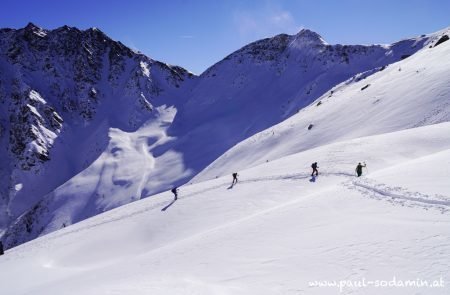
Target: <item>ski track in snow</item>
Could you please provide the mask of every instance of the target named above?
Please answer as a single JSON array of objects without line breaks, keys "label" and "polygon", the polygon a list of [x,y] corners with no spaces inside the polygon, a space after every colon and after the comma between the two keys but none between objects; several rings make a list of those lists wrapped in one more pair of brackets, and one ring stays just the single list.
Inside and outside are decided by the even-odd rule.
[{"label": "ski track in snow", "polygon": [[[331,186],[326,186],[323,190],[329,190],[335,187],[344,187],[350,190],[356,190],[366,196],[379,200],[385,200],[394,204],[410,207],[421,207],[426,210],[431,209],[438,209],[443,213],[450,212],[450,198],[445,196],[431,196],[418,192],[414,192],[398,187],[390,187],[384,184],[375,182],[375,181],[364,176],[356,180],[351,179],[356,175],[347,172],[339,171],[335,172],[321,172],[318,179],[325,177],[336,176],[346,177],[346,180]],[[195,197],[200,197],[206,193],[221,188],[225,189],[229,188],[230,182],[222,182],[217,185],[185,194],[178,195],[178,201],[161,201],[130,213],[112,217],[106,216],[99,221],[82,227],[61,233],[56,233],[52,236],[45,236],[49,240],[57,239],[61,237],[125,219],[152,211],[174,205],[180,200],[189,199]],[[298,202],[300,202],[324,191],[320,190],[299,199],[291,200],[248,216],[239,219],[232,222],[207,231],[196,234],[195,237],[220,229],[231,226],[278,209],[284,208]],[[273,181],[285,181],[306,180],[311,178],[310,173],[290,173],[292,174],[273,175],[256,178],[248,178],[244,180],[240,180],[236,186],[260,182]],[[146,178],[144,174],[142,183],[145,183]],[[181,240],[183,241],[192,238],[192,237]],[[145,144],[141,146],[145,150]]]},{"label": "ski track in snow", "polygon": [[[363,177],[356,180],[345,181],[340,184],[350,189],[356,189],[363,194],[376,199],[385,200],[399,204],[404,206],[406,202],[413,202],[410,206],[414,205],[422,207],[425,209],[433,208],[439,210],[443,213],[450,211],[450,197],[441,195],[430,195],[419,192],[409,191],[407,189],[399,187],[391,187],[385,184],[379,183],[366,177]],[[257,178],[249,179],[239,183],[247,183],[263,181],[288,180],[292,180],[310,178],[310,175],[305,173],[289,174],[288,175],[272,176],[261,178]],[[334,175],[335,176],[354,177],[354,175],[346,172],[324,172],[320,173],[321,177]]]},{"label": "ski track in snow", "polygon": [[[100,226],[125,219],[142,214],[147,213],[152,210],[161,209],[167,206],[172,201],[162,201],[143,208],[139,210],[135,210],[131,213],[121,215],[112,217],[108,216],[109,212],[107,212],[102,216],[94,217],[99,219],[102,217],[100,221],[75,229],[69,231],[65,231],[61,233],[55,232],[54,235],[50,235],[44,236],[44,239],[52,240],[60,238],[60,237],[87,230]],[[277,175],[255,178],[251,178],[244,180],[240,180],[237,185],[240,185],[258,182],[271,181],[288,181],[293,180],[308,179],[311,177],[309,173],[291,173],[293,174]],[[222,188],[226,190],[230,182],[223,182],[214,186],[210,187],[183,195],[184,194],[179,195],[175,205],[179,200],[188,199],[200,195],[200,197],[207,192]],[[334,175],[343,175],[347,176],[352,174],[348,174],[341,172],[336,173],[321,173],[322,177]],[[292,203],[294,201],[290,201],[288,204],[283,204],[276,206],[282,208]],[[264,211],[275,210],[275,208],[264,209]],[[17,247],[11,249],[13,252]],[[111,210],[113,214],[115,210]],[[243,218],[248,220],[248,217]],[[121,207],[128,206],[129,205],[125,205]],[[304,198],[295,201],[299,201]]]},{"label": "ski track in snow", "polygon": [[[302,202],[323,192],[330,189],[329,185],[322,189],[309,194],[301,198],[295,199],[261,210],[257,212],[207,230],[199,232],[191,236],[178,240],[177,241],[151,250],[150,252],[155,252],[170,247],[174,247],[179,245],[221,230],[238,225],[244,222],[290,206],[297,203]],[[44,236],[41,241],[47,240],[42,243],[36,243],[32,249],[36,250],[42,247],[49,241],[61,238],[61,237],[77,233],[110,223],[116,222],[155,210],[167,205],[167,201],[163,201],[144,208],[141,210],[136,210],[132,213],[122,215],[111,218],[106,217],[99,222],[61,233],[56,232],[53,236],[51,235]],[[293,173],[293,174],[266,176],[268,177],[252,178],[238,182],[240,184],[248,184],[257,182],[274,181],[285,181],[307,179],[311,177],[309,173]],[[201,195],[207,192],[222,188],[227,189],[227,182],[222,182],[220,184],[187,194],[183,196],[178,196],[178,200],[183,199],[189,199],[196,196]],[[337,175],[342,175],[342,173],[322,173],[322,177]],[[14,247],[9,251],[16,251],[20,246]]]},{"label": "ski track in snow", "polygon": [[349,189],[355,189],[364,195],[380,200],[386,200],[395,204],[406,205],[410,207],[418,206],[427,209],[437,209],[444,213],[450,211],[450,197],[439,195],[435,195],[433,196],[418,192],[408,191],[407,189],[399,187],[391,187],[385,184],[379,183],[371,179],[366,178],[362,178],[357,180],[353,180],[345,183],[343,185]]}]

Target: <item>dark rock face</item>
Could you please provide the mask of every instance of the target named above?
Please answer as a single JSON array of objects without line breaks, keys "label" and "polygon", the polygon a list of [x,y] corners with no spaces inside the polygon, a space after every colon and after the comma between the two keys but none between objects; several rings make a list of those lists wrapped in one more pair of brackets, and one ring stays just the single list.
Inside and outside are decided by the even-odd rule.
[{"label": "dark rock face", "polygon": [[[60,133],[63,124],[63,120],[59,114],[50,106],[44,103],[39,93],[33,90],[28,90],[23,93],[16,93],[12,96],[17,98],[12,101],[10,115],[9,119],[10,123],[9,138],[10,143],[9,147],[12,154],[15,155],[21,169],[28,170],[40,163],[50,160],[49,152],[52,145],[46,138],[51,132],[54,137]],[[32,143],[35,148],[25,148]],[[43,134],[46,130],[49,134]]]},{"label": "dark rock face", "polygon": [[435,47],[449,40],[450,39],[448,35],[445,35],[443,36],[438,40],[434,46]]}]

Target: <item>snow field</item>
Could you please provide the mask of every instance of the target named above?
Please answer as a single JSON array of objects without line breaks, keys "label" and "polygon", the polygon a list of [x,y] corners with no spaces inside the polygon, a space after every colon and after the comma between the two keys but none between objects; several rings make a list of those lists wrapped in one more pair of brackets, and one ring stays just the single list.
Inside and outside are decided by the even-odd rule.
[{"label": "snow field", "polygon": [[[448,294],[449,286],[450,220],[450,188],[443,186],[440,177],[429,177],[423,182],[422,166],[435,166],[447,158],[450,147],[450,140],[445,135],[450,128],[449,122],[430,126],[336,143],[293,155],[239,172],[240,183],[229,189],[232,175],[181,187],[179,200],[170,205],[173,196],[167,192],[123,206],[9,250],[0,260],[0,285],[11,294],[284,294]],[[310,283],[316,280],[390,280],[394,277],[404,280],[420,278],[424,280],[438,280],[442,277],[448,284],[442,288],[344,288],[341,293],[336,287],[311,287]],[[353,174],[358,159],[366,159],[370,172],[358,179]],[[318,160],[320,176],[310,183],[310,162]],[[450,177],[449,169],[437,169],[445,177]],[[400,190],[387,180],[394,176]],[[389,150],[379,147],[389,142]],[[440,203],[427,201],[439,198]],[[417,199],[407,199],[414,193]]]}]

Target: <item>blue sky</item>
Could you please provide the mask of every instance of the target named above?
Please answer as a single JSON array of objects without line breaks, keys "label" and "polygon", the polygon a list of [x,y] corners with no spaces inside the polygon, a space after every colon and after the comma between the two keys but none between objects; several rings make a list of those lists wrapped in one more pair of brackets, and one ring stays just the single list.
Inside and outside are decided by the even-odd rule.
[{"label": "blue sky", "polygon": [[182,66],[196,74],[200,73],[232,52],[253,41],[281,33],[295,34],[302,28],[309,28],[319,33],[329,44],[356,44],[389,43],[408,37],[436,31],[450,26],[450,0],[444,0],[301,0],[221,0],[148,0],[111,0],[107,1],[67,0],[2,0],[0,14],[0,27],[20,28],[31,22],[44,28],[53,29],[64,25],[75,26],[81,29],[97,27],[111,37],[160,61]]}]

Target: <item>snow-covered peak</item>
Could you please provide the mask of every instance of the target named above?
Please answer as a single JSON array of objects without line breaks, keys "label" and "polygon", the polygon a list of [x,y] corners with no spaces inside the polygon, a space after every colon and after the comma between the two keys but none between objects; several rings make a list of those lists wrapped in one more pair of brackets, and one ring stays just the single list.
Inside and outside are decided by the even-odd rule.
[{"label": "snow-covered peak", "polygon": [[112,39],[106,34],[103,31],[96,27],[93,27],[88,29],[85,31],[95,36],[98,36],[98,38],[103,38],[103,42],[107,41],[105,40],[112,41]]},{"label": "snow-covered peak", "polygon": [[292,37],[292,42],[291,44],[295,46],[312,46],[323,45],[327,45],[327,44],[321,36],[317,33],[308,29],[302,29],[300,32],[293,36]]},{"label": "snow-covered peak", "polygon": [[48,31],[36,25],[31,22],[30,23],[29,22],[25,28],[24,27],[25,32],[30,33],[32,33],[39,37],[44,37],[47,35]]},{"label": "snow-covered peak", "polygon": [[38,30],[42,30],[42,28],[38,26],[31,22],[30,22],[23,28],[26,30],[33,31]]}]

